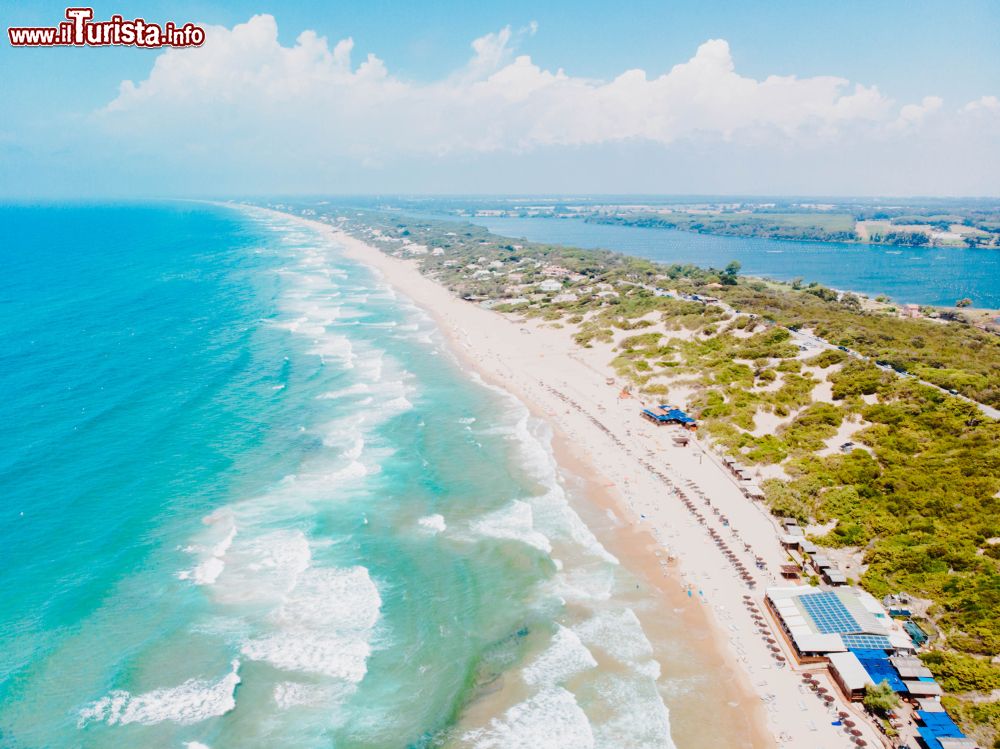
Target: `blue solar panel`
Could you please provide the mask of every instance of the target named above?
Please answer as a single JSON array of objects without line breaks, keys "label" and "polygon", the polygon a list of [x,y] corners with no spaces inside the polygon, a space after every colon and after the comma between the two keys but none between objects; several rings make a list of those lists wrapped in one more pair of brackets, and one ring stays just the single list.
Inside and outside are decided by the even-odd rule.
[{"label": "blue solar panel", "polygon": [[845,647],[852,650],[859,649],[891,650],[892,646],[887,637],[877,635],[859,634],[848,634],[841,637]]},{"label": "blue solar panel", "polygon": [[[803,595],[799,599],[808,614],[820,632],[824,634],[834,633],[838,634],[857,633],[861,631],[860,626],[841,601],[834,593],[825,591],[815,594]],[[869,647],[864,644],[857,647]]]}]

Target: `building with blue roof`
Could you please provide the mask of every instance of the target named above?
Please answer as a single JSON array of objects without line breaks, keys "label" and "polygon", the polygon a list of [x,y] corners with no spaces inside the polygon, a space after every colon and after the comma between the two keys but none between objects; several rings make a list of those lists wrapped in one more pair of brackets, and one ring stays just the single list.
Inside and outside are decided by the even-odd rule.
[{"label": "building with blue roof", "polygon": [[660,405],[642,409],[641,415],[648,420],[658,425],[671,424],[679,424],[686,428],[692,429],[696,428],[696,420],[680,409],[664,405]]},{"label": "building with blue roof", "polygon": [[918,725],[917,729],[922,741],[928,749],[960,749],[976,747],[976,742],[966,737],[946,712],[933,712],[918,710],[917,715],[922,725]]}]

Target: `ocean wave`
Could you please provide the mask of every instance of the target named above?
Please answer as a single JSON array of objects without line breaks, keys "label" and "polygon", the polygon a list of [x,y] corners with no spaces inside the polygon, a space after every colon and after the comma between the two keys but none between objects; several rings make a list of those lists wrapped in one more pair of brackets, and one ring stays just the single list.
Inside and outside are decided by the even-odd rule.
[{"label": "ocean wave", "polygon": [[420,527],[435,534],[443,532],[447,529],[447,525],[443,516],[439,514],[434,514],[419,518],[417,522]]},{"label": "ocean wave", "polygon": [[527,684],[554,686],[581,672],[597,667],[597,661],[575,633],[566,627],[559,626],[547,649],[534,659],[522,672],[522,677]]},{"label": "ocean wave", "polygon": [[[231,517],[226,516],[228,530],[224,537],[213,545],[208,551],[208,555],[201,560],[193,569],[181,571],[177,575],[179,579],[186,580],[190,579],[197,585],[209,585],[214,584],[225,567],[224,557],[238,533]],[[215,523],[220,516],[214,515],[206,519],[206,523],[211,524]],[[197,551],[199,547],[189,547],[188,551]]]},{"label": "ocean wave", "polygon": [[552,688],[543,690],[529,699],[510,708],[500,718],[495,718],[484,728],[470,731],[461,738],[475,749],[591,749],[595,746],[594,737],[589,721],[572,693],[562,688]]},{"label": "ocean wave", "polygon": [[194,679],[189,680],[178,686],[158,689],[135,696],[124,690],[116,690],[80,711],[78,725],[82,727],[91,721],[104,722],[110,725],[122,725],[134,723],[149,725],[170,721],[183,725],[193,724],[209,718],[223,715],[235,708],[235,689],[241,680],[238,673],[240,660],[233,660],[228,674],[216,682]]},{"label": "ocean wave", "polygon": [[322,706],[327,707],[343,696],[343,690],[329,684],[305,684],[297,682],[286,681],[275,684],[272,694],[273,699],[278,708],[284,710],[297,706],[314,707]]},{"label": "ocean wave", "polygon": [[516,500],[506,506],[486,515],[471,524],[471,531],[478,535],[491,538],[519,541],[542,551],[547,554],[551,553],[552,547],[548,538],[534,528],[532,505],[520,500]]},{"label": "ocean wave", "polygon": [[574,626],[573,629],[583,642],[604,652],[624,665],[633,666],[652,658],[654,652],[638,618],[631,608],[616,610],[602,610],[590,618]]},{"label": "ocean wave", "polygon": [[247,641],[241,647],[242,654],[253,660],[265,661],[280,669],[329,676],[357,684],[367,672],[366,662],[371,652],[370,640],[379,617],[382,602],[377,588],[364,567],[358,566],[349,568],[311,568],[301,574],[294,588],[270,620],[276,631]]},{"label": "ocean wave", "polygon": [[596,688],[603,708],[601,712],[612,716],[592,726],[598,745],[612,747],[616,749],[676,749],[670,733],[671,729],[669,713],[658,691],[654,681],[606,675],[597,681]]},{"label": "ocean wave", "polygon": [[280,603],[288,592],[296,586],[299,578],[311,564],[311,553],[307,539],[300,530],[278,530],[254,537],[243,537],[228,550],[225,560],[227,565],[213,587],[213,596],[223,604],[252,604],[263,605]]},{"label": "ocean wave", "polygon": [[316,396],[319,400],[328,400],[345,398],[352,395],[365,394],[371,392],[371,386],[366,383],[356,383],[348,387],[333,391],[329,391]]}]

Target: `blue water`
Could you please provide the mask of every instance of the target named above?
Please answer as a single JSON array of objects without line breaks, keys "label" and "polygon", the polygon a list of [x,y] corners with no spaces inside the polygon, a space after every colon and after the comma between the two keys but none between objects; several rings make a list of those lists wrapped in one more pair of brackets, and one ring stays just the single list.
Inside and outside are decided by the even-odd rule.
[{"label": "blue water", "polygon": [[500,235],[540,242],[556,243],[587,248],[604,248],[658,261],[721,268],[734,260],[739,261],[745,274],[785,281],[800,278],[839,289],[861,292],[872,296],[885,295],[898,302],[937,305],[953,305],[958,299],[971,298],[975,306],[993,309],[1000,308],[1000,251],[983,249],[937,248],[910,248],[824,242],[806,242],[720,236],[665,229],[593,224],[578,219],[477,217],[470,220]]},{"label": "blue water", "polygon": [[[659,640],[639,618],[668,619],[646,599],[637,618],[637,584],[589,530],[608,518],[578,515],[552,461],[546,430],[517,402],[467,376],[429,319],[314,230],[271,213],[182,203],[158,205],[0,207],[0,394],[0,591],[0,747],[331,747],[672,746],[666,698],[686,692],[696,710],[717,711],[709,684],[703,701],[685,687],[685,650]],[[726,746],[727,726],[716,726],[716,745]]]}]

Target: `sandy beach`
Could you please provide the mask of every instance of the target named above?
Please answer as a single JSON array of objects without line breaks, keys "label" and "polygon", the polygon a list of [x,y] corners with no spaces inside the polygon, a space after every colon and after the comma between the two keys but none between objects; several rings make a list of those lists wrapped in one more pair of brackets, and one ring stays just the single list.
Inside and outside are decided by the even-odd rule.
[{"label": "sandy beach", "polygon": [[[746,499],[718,455],[696,438],[687,446],[673,445],[674,428],[656,426],[639,418],[640,402],[621,395],[621,384],[610,384],[609,353],[603,348],[583,349],[563,329],[494,312],[456,298],[447,289],[421,274],[413,261],[395,258],[324,223],[300,219],[328,234],[352,258],[378,271],[392,287],[431,314],[452,343],[455,354],[485,380],[512,393],[553,428],[556,457],[563,472],[584,479],[586,499],[619,517],[621,529],[603,543],[649,584],[692,634],[692,646],[705,649],[710,679],[718,684],[718,692],[743,720],[736,746],[756,747],[781,746],[826,749],[853,746],[841,728],[831,725],[840,709],[860,717],[863,712],[842,700],[823,667],[810,669],[838,699],[830,708],[803,686],[801,675],[780,636],[773,637],[781,651],[774,654],[747,604],[755,604],[762,613],[765,587],[780,583],[776,572],[787,557],[779,542],[775,520],[758,504]],[[689,717],[671,707],[672,730],[678,747],[698,747],[704,714]],[[864,720],[858,721],[870,746],[882,746],[882,738]],[[734,565],[741,563],[754,579],[751,590]],[[758,570],[756,557],[762,557],[767,567]],[[764,613],[767,628],[777,627]]]}]

